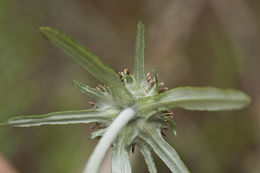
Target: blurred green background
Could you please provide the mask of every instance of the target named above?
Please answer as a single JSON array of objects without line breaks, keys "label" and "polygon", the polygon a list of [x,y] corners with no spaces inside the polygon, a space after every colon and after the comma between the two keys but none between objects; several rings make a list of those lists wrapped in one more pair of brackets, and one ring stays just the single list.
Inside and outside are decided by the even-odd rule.
[{"label": "blurred green background", "polygon": [[[127,1],[113,0],[109,1],[99,0],[0,0],[0,122],[17,115],[31,115],[63,110],[84,109],[88,108],[88,98],[74,89],[70,83],[73,79],[86,83],[94,87],[98,83],[79,66],[44,39],[38,30],[38,26],[49,26],[59,29],[85,45],[106,63],[117,71],[121,71],[125,68],[132,68],[133,64],[134,40],[136,25],[140,19],[144,22],[147,29],[146,66],[149,71],[154,68],[158,71],[160,79],[170,88],[181,86],[214,86],[224,88],[234,88],[243,90],[251,96],[253,101],[250,107],[241,111],[221,112],[192,112],[179,109],[175,110],[178,133],[177,137],[167,131],[167,138],[181,156],[192,173],[260,173],[260,73],[260,1],[254,0],[185,0],[141,1],[137,0]],[[65,126],[44,126],[32,128],[20,128],[0,127],[0,153],[21,173],[80,173],[98,140],[89,140],[90,125],[67,125]],[[138,151],[130,156],[132,160],[133,172],[148,172],[142,157]],[[170,172],[157,157],[156,162],[159,172],[165,173]],[[102,172],[110,172],[110,161],[108,156],[103,165]]]}]

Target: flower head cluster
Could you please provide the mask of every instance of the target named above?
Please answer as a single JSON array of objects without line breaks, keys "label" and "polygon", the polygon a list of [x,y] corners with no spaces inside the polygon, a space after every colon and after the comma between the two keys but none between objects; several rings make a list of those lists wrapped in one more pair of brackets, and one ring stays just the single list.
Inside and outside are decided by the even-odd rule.
[{"label": "flower head cluster", "polygon": [[122,72],[117,73],[112,69],[104,64],[101,60],[87,49],[60,31],[47,27],[41,27],[40,29],[46,38],[57,47],[78,63],[93,76],[102,83],[95,88],[90,87],[77,81],[73,81],[73,86],[77,89],[95,100],[95,102],[89,102],[93,107],[88,110],[66,111],[33,116],[22,116],[9,119],[5,124],[17,127],[27,127],[43,125],[69,124],[82,123],[96,123],[92,128],[97,130],[91,134],[90,138],[101,138],[98,143],[85,168],[84,173],[96,173],[107,151],[111,145],[113,146],[112,161],[112,173],[127,173],[131,172],[130,162],[128,156],[130,151],[134,152],[135,146],[141,151],[147,164],[149,172],[153,173],[157,172],[156,167],[151,154],[151,149],[159,156],[172,172],[177,173],[188,173],[188,170],[174,149],[164,140],[162,130],[171,128],[176,135],[176,127],[173,118],[173,113],[171,109],[177,107],[189,110],[205,110],[210,111],[239,109],[244,107],[249,104],[250,100],[248,96],[240,91],[225,89],[226,90],[209,87],[181,87],[169,90],[165,87],[163,83],[159,82],[157,73],[154,69],[151,75],[145,72],[144,63],[145,37],[145,29],[143,24],[139,22],[136,33],[134,65],[133,74],[127,68]]}]

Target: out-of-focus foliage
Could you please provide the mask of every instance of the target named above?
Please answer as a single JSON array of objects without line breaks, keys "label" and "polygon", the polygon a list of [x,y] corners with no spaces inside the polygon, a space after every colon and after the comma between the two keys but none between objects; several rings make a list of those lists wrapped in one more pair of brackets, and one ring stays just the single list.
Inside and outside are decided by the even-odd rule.
[{"label": "out-of-focus foliage", "polygon": [[[206,172],[217,173],[241,173],[245,172],[256,173],[260,170],[259,164],[260,160],[260,90],[259,70],[260,60],[260,31],[259,14],[260,2],[252,0],[238,0],[234,1],[216,0],[209,0],[157,1],[121,1],[117,0],[107,1],[31,0],[0,0],[0,118],[1,122],[15,115],[36,114],[64,110],[88,108],[88,99],[71,87],[71,80],[75,79],[94,86],[98,83],[73,62],[60,53],[47,42],[43,38],[38,30],[38,26],[50,26],[60,29],[85,45],[108,64],[118,71],[126,67],[126,63],[131,70],[134,53],[133,49],[135,26],[139,20],[143,20],[147,27],[147,45],[146,54],[147,67],[157,69],[160,77],[170,88],[189,85],[198,86],[205,86],[210,85],[218,87],[243,89],[252,97],[253,102],[251,106],[243,111],[212,113],[175,110],[178,134],[177,138],[169,133],[168,138],[187,164],[192,173],[202,173]],[[95,141],[89,140],[90,126],[79,125],[75,126],[40,127],[23,129],[18,128],[0,127],[0,152],[9,159],[19,172],[34,173],[79,172],[93,149]],[[137,155],[131,156],[133,165],[143,172],[147,172],[137,147]],[[159,170],[169,171],[158,158],[155,163]],[[104,172],[110,169],[104,164]]]}]

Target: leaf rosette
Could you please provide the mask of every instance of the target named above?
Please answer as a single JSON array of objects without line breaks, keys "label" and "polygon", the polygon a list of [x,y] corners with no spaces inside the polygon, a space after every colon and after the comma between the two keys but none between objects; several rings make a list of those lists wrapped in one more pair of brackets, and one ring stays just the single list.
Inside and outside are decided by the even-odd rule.
[{"label": "leaf rosette", "polygon": [[101,83],[96,88],[92,88],[80,82],[74,81],[72,83],[75,88],[93,99],[97,102],[90,102],[93,108],[86,110],[67,111],[50,113],[42,115],[26,116],[11,118],[1,125],[8,125],[16,127],[27,127],[45,125],[53,125],[85,123],[94,123],[97,130],[92,133],[90,138],[101,138],[89,160],[84,170],[84,173],[97,173],[107,151],[112,144],[113,148],[112,157],[112,173],[131,173],[131,168],[129,158],[130,151],[134,151],[136,145],[139,148],[146,162],[149,172],[156,173],[157,171],[151,152],[153,151],[168,167],[173,173],[188,173],[189,171],[175,150],[164,140],[162,130],[169,127],[176,135],[176,126],[173,119],[173,113],[171,109],[177,107],[189,110],[209,111],[230,110],[245,108],[250,102],[250,98],[244,93],[237,90],[225,89],[221,89],[210,87],[181,87],[168,90],[161,81],[159,83],[157,72],[153,69],[153,76],[145,72],[144,60],[145,44],[145,26],[139,21],[137,28],[135,42],[134,67],[133,74],[127,69],[122,72],[117,73],[112,69],[106,65],[95,55],[79,43],[75,41],[65,34],[55,29],[48,27],[41,27],[40,29],[44,36],[53,44],[74,60],[86,70]]}]

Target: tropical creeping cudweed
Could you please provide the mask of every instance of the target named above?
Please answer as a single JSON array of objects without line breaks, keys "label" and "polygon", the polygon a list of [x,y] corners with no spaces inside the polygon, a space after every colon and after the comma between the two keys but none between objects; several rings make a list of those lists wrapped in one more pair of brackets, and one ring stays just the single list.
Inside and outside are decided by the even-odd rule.
[{"label": "tropical creeping cudweed", "polygon": [[84,173],[97,173],[104,157],[111,145],[113,146],[112,159],[112,173],[130,173],[131,169],[128,155],[131,149],[133,151],[135,146],[138,146],[145,159],[149,172],[153,173],[157,172],[151,153],[151,149],[156,153],[172,172],[177,173],[188,173],[189,171],[175,150],[166,142],[162,136],[161,130],[170,127],[176,135],[176,129],[171,109],[177,107],[189,110],[202,110],[207,111],[230,110],[243,108],[250,103],[250,99],[247,95],[240,91],[225,89],[226,90],[209,87],[181,87],[169,90],[158,80],[156,71],[153,71],[153,78],[149,73],[145,73],[144,62],[145,36],[145,30],[144,25],[140,22],[137,26],[135,45],[134,65],[133,74],[127,69],[118,74],[112,69],[107,66],[96,56],[87,49],[63,33],[49,27],[41,27],[40,30],[47,39],[79,64],[93,76],[103,84],[93,88],[73,80],[73,86],[83,93],[96,100],[93,104],[93,108],[88,110],[56,112],[42,115],[16,117],[10,119],[3,124],[18,127],[27,127],[45,125],[88,123],[96,123],[99,129],[91,134],[91,139],[98,137],[102,137],[101,138],[85,167]]}]

